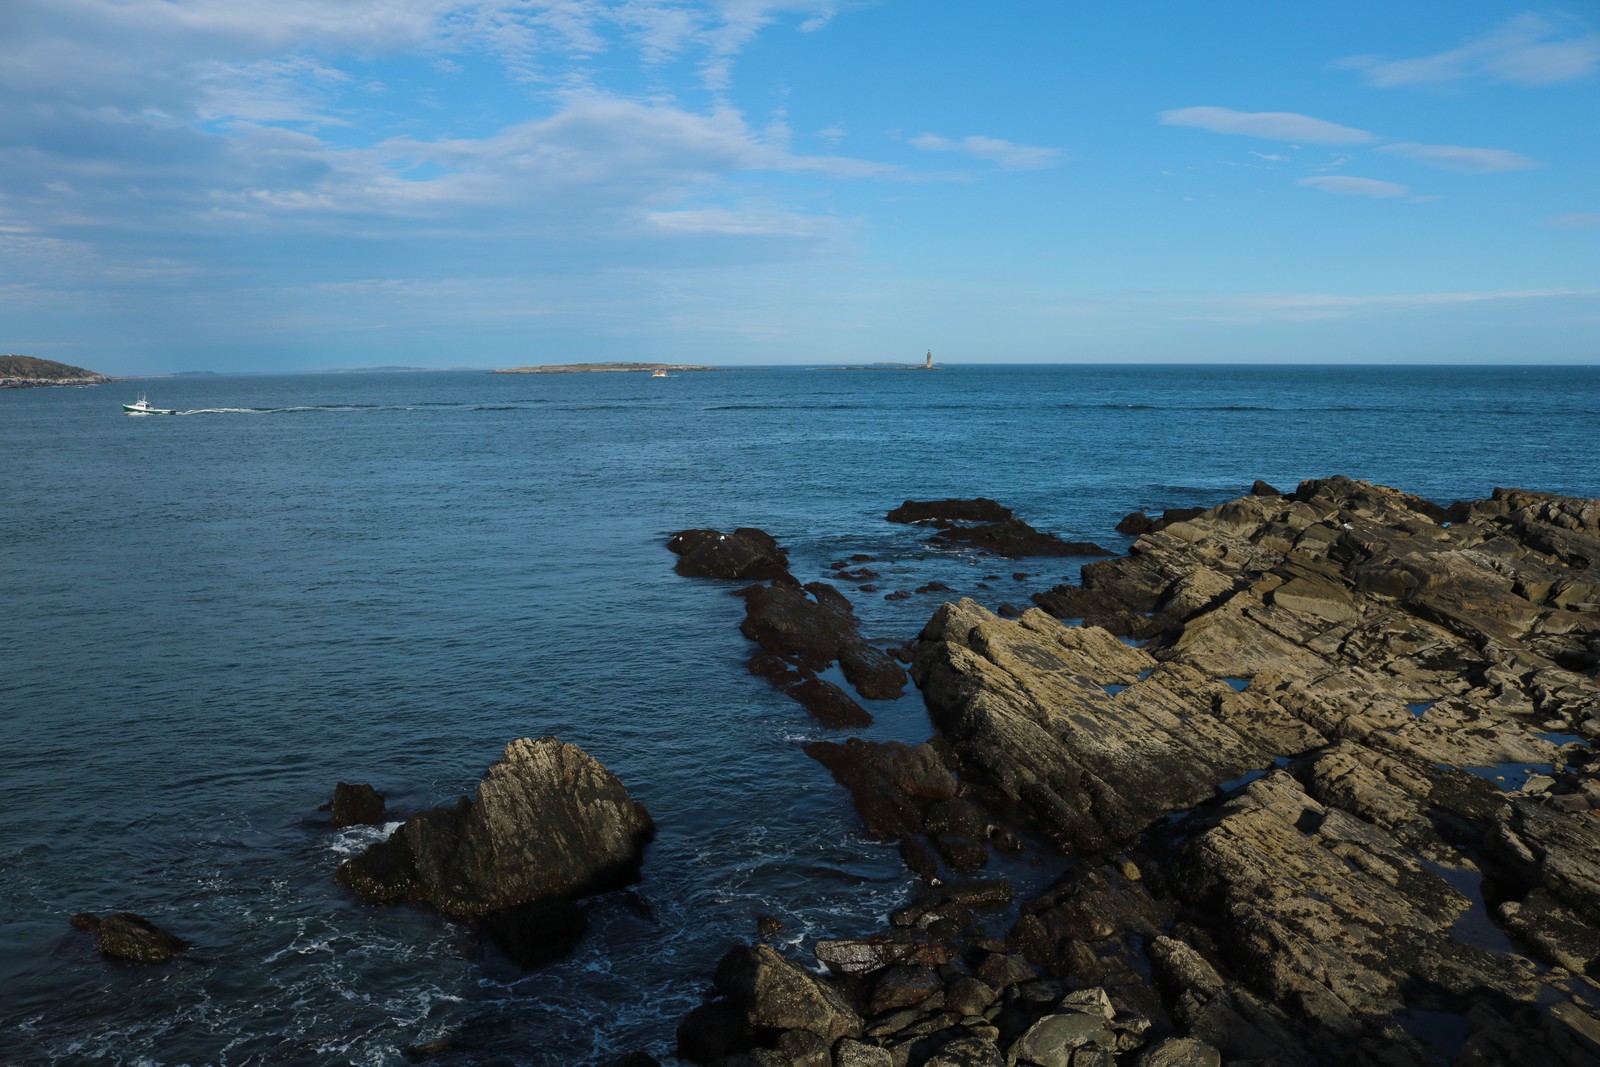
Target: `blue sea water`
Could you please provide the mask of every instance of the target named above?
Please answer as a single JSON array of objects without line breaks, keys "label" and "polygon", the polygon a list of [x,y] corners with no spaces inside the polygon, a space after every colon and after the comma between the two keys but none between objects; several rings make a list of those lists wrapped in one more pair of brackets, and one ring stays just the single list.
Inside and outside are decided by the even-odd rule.
[{"label": "blue sea water", "polygon": [[[1208,505],[1243,493],[1257,477],[1289,490],[1301,479],[1343,472],[1447,502],[1507,485],[1600,497],[1600,371],[1588,368],[1158,367],[954,367],[932,373],[750,368],[676,376],[419,373],[169,379],[144,383],[154,403],[195,415],[124,418],[135,385],[0,392],[0,1063],[398,1063],[412,1046],[439,1042],[432,1063],[581,1063],[640,1048],[668,1057],[677,1020],[699,1002],[719,955],[770,914],[798,954],[816,937],[874,928],[914,887],[892,848],[864,837],[843,793],[799,746],[829,733],[743,668],[742,608],[725,583],[677,578],[664,541],[681,527],[761,525],[787,546],[802,580],[827,577],[829,561],[869,552],[881,591],[851,594],[867,635],[893,642],[913,637],[944,596],[971,595],[993,607],[1074,576],[1082,560],[1007,561],[926,545],[924,531],[882,521],[903,498],[991,495],[1061,537],[1125,547],[1111,527],[1130,509]],[[339,780],[373,782],[400,815],[468,793],[509,739],[548,734],[579,744],[614,770],[659,822],[639,886],[594,902],[589,933],[573,957],[525,976],[460,925],[417,908],[370,909],[331,884],[332,869],[378,831],[330,831],[316,812]],[[114,966],[66,923],[72,912],[134,910],[197,944],[168,967]],[[877,704],[868,737],[922,740],[930,731],[916,694]],[[937,578],[954,592],[883,600]]]}]

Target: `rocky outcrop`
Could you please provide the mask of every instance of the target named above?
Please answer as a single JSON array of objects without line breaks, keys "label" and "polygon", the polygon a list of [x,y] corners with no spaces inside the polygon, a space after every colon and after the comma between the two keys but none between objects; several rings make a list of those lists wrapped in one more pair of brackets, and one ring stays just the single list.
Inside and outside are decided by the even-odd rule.
[{"label": "rocky outcrop", "polygon": [[785,680],[785,685],[796,686],[814,679],[815,674],[837,663],[852,686],[866,699],[895,699],[901,695],[908,680],[904,669],[885,652],[861,637],[847,599],[831,586],[817,581],[803,587],[791,581],[779,581],[738,590],[746,605],[746,617],[739,628],[769,654],[790,665],[799,676],[798,682]]},{"label": "rocky outcrop", "polygon": [[141,963],[164,963],[191,947],[190,943],[158,927],[136,914],[120,912],[101,916],[90,913],[77,913],[70,920],[72,927],[93,934],[99,953],[110,959]]},{"label": "rocky outcrop", "polygon": [[329,808],[332,827],[338,829],[359,825],[373,825],[382,823],[385,815],[385,798],[369,784],[355,784],[340,782],[336,786]]},{"label": "rocky outcrop", "polygon": [[[1382,486],[1329,477],[1284,494],[1260,482],[1243,498],[1146,520],[1126,557],[1085,565],[1080,582],[1034,596],[1039,609],[996,614],[967,599],[941,606],[911,648],[912,671],[937,734],[923,746],[857,740],[808,746],[850,794],[869,834],[896,841],[907,864],[934,884],[881,929],[824,938],[814,947],[828,986],[861,1018],[861,1030],[833,1041],[832,1064],[1378,1065],[1600,1063],[1600,680],[1600,503],[1510,489],[1446,507]],[[1036,838],[1073,857],[1061,879],[1007,917],[1008,883],[963,881],[990,846]],[[784,1022],[760,1025],[726,1000],[702,1013],[737,1022],[737,1063],[829,1062]],[[957,530],[963,520],[930,513],[913,519]]]},{"label": "rocky outcrop", "polygon": [[930,525],[940,530],[929,539],[934,543],[967,546],[1013,558],[1040,556],[1104,556],[1112,553],[1093,543],[1064,541],[1050,533],[1039,531],[1014,515],[1012,510],[991,499],[979,497],[972,499],[949,499],[934,501],[906,501],[885,516],[889,522]]},{"label": "rocky outcrop", "polygon": [[788,574],[787,554],[769,534],[756,528],[738,528],[728,535],[712,529],[689,529],[672,535],[667,547],[680,557],[675,568],[679,575],[744,580],[764,580],[780,578]]},{"label": "rocky outcrop", "polygon": [[334,880],[372,903],[422,901],[449,915],[472,918],[494,916],[488,932],[515,958],[534,961],[555,947],[575,940],[582,921],[571,910],[529,907],[545,902],[566,901],[623,885],[637,878],[644,845],[654,831],[651,819],[611,772],[576,746],[548,738],[513,740],[490,768],[473,797],[411,816],[391,836],[338,867]]}]

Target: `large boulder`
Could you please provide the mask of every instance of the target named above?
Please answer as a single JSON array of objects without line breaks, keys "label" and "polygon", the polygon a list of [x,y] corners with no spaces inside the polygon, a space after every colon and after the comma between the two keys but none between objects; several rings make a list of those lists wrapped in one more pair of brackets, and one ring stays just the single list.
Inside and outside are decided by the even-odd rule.
[{"label": "large boulder", "polygon": [[718,990],[742,1013],[752,1028],[781,1030],[802,1029],[819,1035],[831,1043],[842,1037],[859,1037],[862,1032],[862,1020],[833,986],[781,956],[768,945],[738,946],[730,950],[718,965],[715,979]]},{"label": "large boulder", "polygon": [[478,916],[540,900],[574,898],[624,885],[636,878],[645,844],[654,828],[643,806],[634,802],[616,776],[578,747],[549,737],[512,741],[478,786],[475,798],[462,797],[454,806],[431,809],[409,818],[392,836],[338,867],[334,879],[372,903],[423,901],[452,916]]},{"label": "large boulder", "polygon": [[86,913],[74,914],[70,920],[71,926],[94,935],[98,950],[107,958],[140,963],[164,963],[191,947],[188,942],[158,927],[136,914],[120,912],[102,916]]},{"label": "large boulder", "polygon": [[752,580],[776,579],[788,575],[787,554],[769,534],[757,528],[737,528],[730,535],[711,529],[694,529],[678,532],[670,538],[667,548],[680,556],[675,568],[678,574],[686,576]]}]

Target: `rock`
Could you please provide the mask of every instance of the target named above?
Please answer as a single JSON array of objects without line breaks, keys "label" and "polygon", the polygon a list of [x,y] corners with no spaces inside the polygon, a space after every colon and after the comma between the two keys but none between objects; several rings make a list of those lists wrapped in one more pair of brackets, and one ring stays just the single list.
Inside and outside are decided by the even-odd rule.
[{"label": "rock", "polygon": [[1222,1057],[1218,1050],[1205,1042],[1193,1038],[1181,1037],[1171,1037],[1145,1051],[1137,1061],[1137,1067],[1221,1067]]},{"label": "rock", "polygon": [[1013,518],[1004,521],[965,526],[952,526],[937,533],[930,540],[939,543],[967,545],[1011,558],[1046,556],[1110,556],[1112,552],[1093,543],[1064,541],[1050,533],[1038,531],[1022,520]]},{"label": "rock", "polygon": [[756,919],[756,929],[759,937],[775,937],[783,931],[783,925],[780,919],[770,915],[758,915]]},{"label": "rock", "polygon": [[1119,533],[1131,536],[1138,536],[1150,532],[1154,527],[1153,521],[1144,511],[1136,511],[1124,516],[1113,528]]},{"label": "rock", "polygon": [[385,811],[385,798],[369,784],[353,784],[338,782],[330,806],[332,828],[339,829],[355,825],[379,825],[383,823]]},{"label": "rock", "polygon": [[375,844],[337,869],[334,880],[373,903],[421,900],[452,916],[476,916],[540,900],[577,897],[624,885],[636,878],[644,845],[654,831],[648,813],[632,800],[615,776],[576,746],[548,737],[512,741],[478,786],[475,799],[463,797],[454,806],[432,809],[408,819],[388,840]]},{"label": "rock", "polygon": [[498,948],[525,970],[530,970],[565,956],[574,948],[587,929],[587,916],[581,908],[569,901],[558,898],[532,902],[491,912],[484,919],[485,930]]},{"label": "rock", "polygon": [[101,917],[88,912],[72,915],[70,922],[73,927],[93,934],[98,951],[107,958],[140,963],[164,963],[191,947],[190,943],[158,927],[136,914],[118,911]]},{"label": "rock", "polygon": [[856,630],[855,617],[835,604],[843,596],[821,583],[812,583],[831,594],[817,600],[804,589],[783,583],[750,586],[738,591],[746,605],[746,617],[740,627],[743,633],[769,653],[809,672],[821,671],[837,660],[847,679],[867,699],[894,699],[901,695],[907,680],[904,669],[887,654],[863,639]]},{"label": "rock", "polygon": [[874,1015],[923,1003],[943,988],[943,983],[931,967],[896,964],[875,971],[860,1003],[867,1014]]},{"label": "rock", "polygon": [[779,1035],[777,1043],[778,1050],[783,1056],[786,1067],[833,1067],[830,1044],[818,1035],[807,1030],[788,1030]]},{"label": "rock", "polygon": [[868,832],[877,837],[896,837],[920,831],[923,827],[923,812],[932,801],[947,800],[955,796],[957,782],[931,745],[908,746],[900,742],[872,742],[851,738],[842,743],[812,742],[803,747],[805,752],[829,769],[836,781],[847,789]]},{"label": "rock", "polygon": [[894,966],[914,965],[926,968],[949,963],[953,955],[949,946],[939,942],[911,936],[881,935],[854,939],[825,939],[815,942],[814,953],[817,959],[835,974],[862,974]]},{"label": "rock", "polygon": [[967,976],[961,976],[953,981],[946,989],[945,1000],[947,1008],[958,1015],[967,1016],[980,1016],[995,1003],[998,996],[997,991],[978,979]]},{"label": "rock", "polygon": [[759,651],[747,661],[747,668],[753,674],[766,678],[773,687],[789,696],[802,706],[822,725],[838,729],[864,728],[874,722],[871,714],[839,687],[824,679],[819,678],[810,670],[794,666],[782,658],[767,651]]},{"label": "rock", "polygon": [[894,1067],[895,1061],[889,1052],[881,1047],[846,1038],[841,1040],[836,1046],[834,1052],[834,1067]]},{"label": "rock", "polygon": [[1259,497],[1278,497],[1282,495],[1280,491],[1268,483],[1258,479],[1253,483],[1250,491],[1251,495]]},{"label": "rock", "polygon": [[679,1023],[676,1033],[676,1055],[681,1059],[704,1065],[744,1052],[754,1047],[756,1036],[743,1011],[726,999],[716,999],[701,1005],[689,1012]]},{"label": "rock", "polygon": [[991,499],[979,497],[971,499],[949,499],[933,501],[916,501],[908,500],[885,516],[888,521],[899,523],[944,522],[994,522],[1003,521],[1012,517],[1012,511]]},{"label": "rock", "polygon": [[1076,1012],[1047,1015],[1036,1022],[1013,1046],[1011,1052],[1018,1059],[1045,1067],[1073,1067],[1074,1051],[1083,1046],[1090,1045],[1109,1050],[1115,1048],[1116,1038],[1104,1019],[1096,1015]]},{"label": "rock", "polygon": [[841,1037],[855,1037],[862,1033],[862,1020],[832,987],[785,959],[768,945],[734,947],[717,966],[716,985],[753,1028],[802,1029],[816,1033],[831,1043]]},{"label": "rock", "polygon": [[787,554],[769,534],[754,528],[740,528],[727,535],[711,529],[684,530],[673,535],[666,546],[680,557],[675,568],[678,574],[691,577],[708,577],[745,580],[767,580],[781,578],[788,574]]},{"label": "rock", "polygon": [[924,1062],[924,1067],[1002,1067],[1004,1058],[992,1040],[976,1035],[958,1036],[942,1045],[935,1053]]}]

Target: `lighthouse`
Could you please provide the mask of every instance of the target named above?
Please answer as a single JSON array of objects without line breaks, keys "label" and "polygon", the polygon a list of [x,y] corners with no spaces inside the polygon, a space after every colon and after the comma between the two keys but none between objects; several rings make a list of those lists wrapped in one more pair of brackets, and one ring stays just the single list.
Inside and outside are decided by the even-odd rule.
[{"label": "lighthouse", "polygon": [[931,352],[931,348],[928,352],[926,356],[925,369],[933,369],[933,361]]}]

